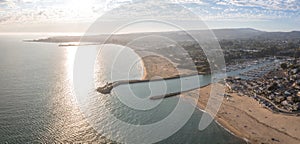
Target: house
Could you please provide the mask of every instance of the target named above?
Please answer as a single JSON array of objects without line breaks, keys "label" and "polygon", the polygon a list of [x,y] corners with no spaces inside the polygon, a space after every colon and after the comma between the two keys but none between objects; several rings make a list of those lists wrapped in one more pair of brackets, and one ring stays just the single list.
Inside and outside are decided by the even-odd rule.
[{"label": "house", "polygon": [[275,101],[276,103],[280,103],[285,100],[285,97],[281,96],[277,96],[279,97],[275,97]]}]

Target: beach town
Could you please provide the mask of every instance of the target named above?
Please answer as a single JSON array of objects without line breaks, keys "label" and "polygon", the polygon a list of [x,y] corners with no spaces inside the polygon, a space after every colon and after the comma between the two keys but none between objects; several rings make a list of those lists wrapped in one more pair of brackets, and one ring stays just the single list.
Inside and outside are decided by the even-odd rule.
[{"label": "beach town", "polygon": [[284,59],[281,63],[273,64],[273,67],[269,66],[248,72],[241,75],[249,78],[247,79],[243,79],[239,77],[231,77],[226,79],[228,86],[229,92],[236,92],[240,95],[245,95],[251,97],[259,102],[262,106],[267,108],[275,112],[278,112],[286,114],[293,114],[298,115],[300,108],[300,79],[299,74],[300,70],[299,59]]}]

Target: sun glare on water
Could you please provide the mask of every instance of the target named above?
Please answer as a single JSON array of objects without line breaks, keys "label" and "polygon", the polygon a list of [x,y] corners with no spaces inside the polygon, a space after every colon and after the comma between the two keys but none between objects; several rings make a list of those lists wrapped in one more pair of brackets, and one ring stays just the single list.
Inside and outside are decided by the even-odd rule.
[{"label": "sun glare on water", "polygon": [[76,46],[68,46],[70,47],[65,47],[66,49],[66,63],[67,73],[69,80],[71,80],[72,82],[73,77],[73,73],[74,63],[76,52],[78,47]]}]

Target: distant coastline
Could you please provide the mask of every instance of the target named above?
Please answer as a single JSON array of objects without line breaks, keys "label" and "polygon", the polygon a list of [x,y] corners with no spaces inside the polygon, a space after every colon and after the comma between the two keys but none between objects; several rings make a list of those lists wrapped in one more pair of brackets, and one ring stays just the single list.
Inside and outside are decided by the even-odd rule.
[{"label": "distant coastline", "polygon": [[[222,29],[200,30],[177,31],[146,32],[137,33],[115,34],[101,34],[97,35],[93,34],[94,35],[71,36],[53,36],[46,38],[35,39],[29,40],[23,40],[26,42],[43,42],[56,43],[79,42],[103,42],[107,40],[106,42],[116,42],[113,40],[120,39],[126,40],[144,36],[147,35],[160,35],[165,36],[177,41],[185,41],[190,39],[187,33],[199,36],[204,36],[208,33],[213,32],[217,39],[221,40],[223,39],[227,40],[240,39],[274,39],[278,40],[295,39],[300,39],[300,31],[280,32],[271,32],[263,31],[251,28],[229,28],[227,29]],[[180,34],[180,37],[176,36]]]}]

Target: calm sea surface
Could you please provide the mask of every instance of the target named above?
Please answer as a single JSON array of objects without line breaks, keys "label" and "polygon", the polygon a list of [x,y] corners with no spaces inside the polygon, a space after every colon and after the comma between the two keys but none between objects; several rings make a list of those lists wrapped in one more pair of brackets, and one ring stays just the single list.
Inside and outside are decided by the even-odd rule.
[{"label": "calm sea surface", "polygon": [[[163,100],[161,104],[157,107],[148,111],[136,111],[121,103],[114,95],[122,95],[126,96],[126,91],[120,93],[122,86],[115,90],[111,97],[98,94],[93,91],[87,97],[91,103],[87,105],[93,115],[89,116],[82,112],[74,94],[72,90],[73,88],[71,79],[72,67],[75,49],[72,47],[58,47],[57,44],[39,43],[26,43],[21,41],[24,39],[38,38],[44,35],[0,35],[0,143],[24,143],[85,142],[105,143],[112,142],[95,130],[91,121],[104,120],[101,124],[104,128],[111,127],[110,123],[104,123],[106,116],[103,109],[107,109],[119,119],[126,122],[140,125],[147,124],[159,121],[170,114],[178,101],[176,97]],[[199,131],[198,127],[202,112],[196,109],[188,122],[177,132],[172,136],[159,143],[244,143],[241,139],[235,137],[220,126],[214,122],[204,131]],[[131,86],[135,94],[150,95],[149,86],[143,84]],[[107,68],[100,67],[96,74],[98,83],[103,83],[108,80],[107,72]],[[137,78],[141,76],[140,67],[138,63],[136,67],[132,71],[132,78]],[[173,91],[179,87],[171,82],[167,82],[168,87],[168,91]],[[120,139],[122,139],[122,135],[119,135]]]}]

